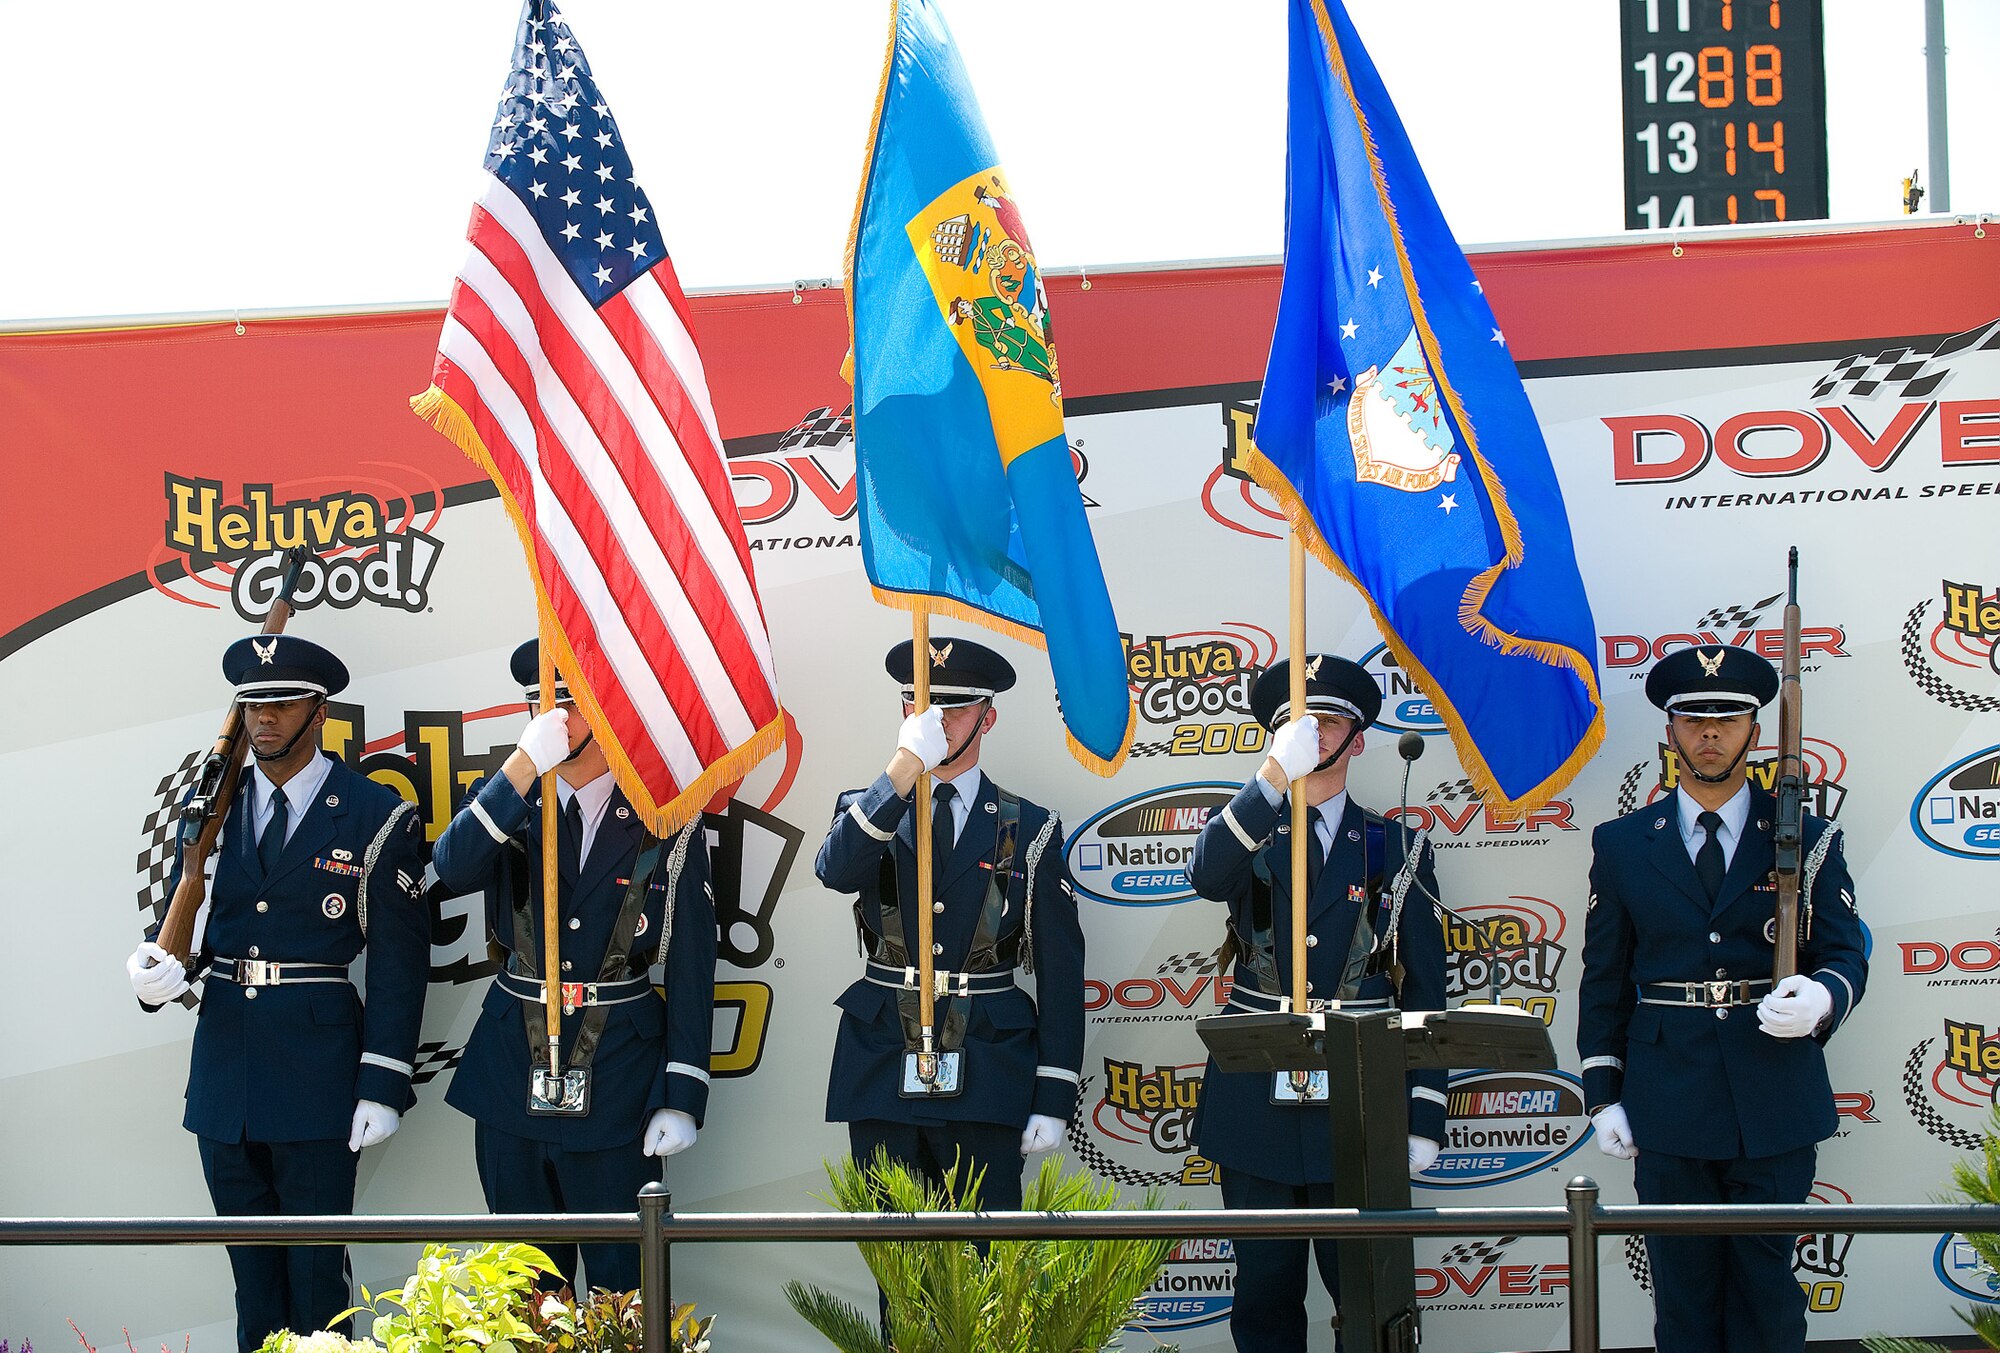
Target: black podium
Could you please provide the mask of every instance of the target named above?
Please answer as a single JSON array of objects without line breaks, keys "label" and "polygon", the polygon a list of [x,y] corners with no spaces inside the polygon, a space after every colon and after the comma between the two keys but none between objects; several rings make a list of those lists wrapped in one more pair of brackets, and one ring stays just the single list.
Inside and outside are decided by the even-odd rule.
[{"label": "black podium", "polygon": [[[1377,1007],[1344,1010],[1335,1005],[1310,1014],[1274,1013],[1223,1014],[1196,1020],[1196,1029],[1221,1071],[1263,1073],[1326,1070],[1336,1206],[1397,1211],[1411,1206],[1407,1153],[1408,1119],[1406,1069],[1546,1070],[1557,1066],[1547,1029],[1538,1017],[1510,1007],[1478,1007],[1439,1012],[1405,1012]],[[1411,1240],[1364,1238],[1339,1242],[1340,1322],[1347,1353],[1413,1353],[1419,1343]]]}]

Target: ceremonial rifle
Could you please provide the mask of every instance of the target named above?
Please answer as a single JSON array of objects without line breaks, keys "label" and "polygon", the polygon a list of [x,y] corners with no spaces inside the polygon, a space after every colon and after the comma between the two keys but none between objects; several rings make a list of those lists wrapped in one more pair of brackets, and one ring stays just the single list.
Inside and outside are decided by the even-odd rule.
[{"label": "ceremonial rifle", "polygon": [[[185,965],[189,962],[196,918],[206,894],[206,867],[240,787],[244,760],[239,747],[243,725],[243,705],[233,699],[205,762],[196,789],[179,812],[180,879],[154,942]],[[261,629],[263,636],[282,633],[292,613],[292,599],[309,552],[303,545],[287,552],[288,564],[278,598],[267,613]],[[198,1002],[191,989],[178,999],[191,1010]]]},{"label": "ceremonial rifle", "polygon": [[1774,848],[1777,889],[1773,981],[1780,981],[1797,972],[1801,849],[1803,832],[1802,687],[1800,676],[1800,609],[1798,601],[1798,550],[1794,545],[1789,552],[1789,598],[1784,614],[1784,635],[1779,698],[1778,746]]}]

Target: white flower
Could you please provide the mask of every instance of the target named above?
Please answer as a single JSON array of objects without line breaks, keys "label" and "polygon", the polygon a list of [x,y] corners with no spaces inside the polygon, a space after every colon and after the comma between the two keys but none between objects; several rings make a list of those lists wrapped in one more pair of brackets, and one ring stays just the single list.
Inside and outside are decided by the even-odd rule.
[{"label": "white flower", "polygon": [[553,1318],[565,1313],[565,1307],[557,1295],[550,1293],[544,1295],[539,1313],[544,1319]]},{"label": "white flower", "polygon": [[319,1331],[297,1337],[292,1345],[292,1353],[347,1353],[348,1348],[347,1341],[339,1334],[326,1331]]}]

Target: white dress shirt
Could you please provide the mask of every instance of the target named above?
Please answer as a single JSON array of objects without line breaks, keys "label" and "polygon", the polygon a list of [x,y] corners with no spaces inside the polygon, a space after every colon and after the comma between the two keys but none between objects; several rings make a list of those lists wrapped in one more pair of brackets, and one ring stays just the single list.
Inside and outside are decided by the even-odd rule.
[{"label": "white dress shirt", "polygon": [[[1723,852],[1725,870],[1732,861],[1746,822],[1750,800],[1747,780],[1730,799],[1716,811],[1722,821],[1716,833]],[[1692,861],[1706,841],[1708,832],[1698,823],[1698,816],[1705,810],[1685,792],[1677,788],[1678,820],[1683,843]]]}]

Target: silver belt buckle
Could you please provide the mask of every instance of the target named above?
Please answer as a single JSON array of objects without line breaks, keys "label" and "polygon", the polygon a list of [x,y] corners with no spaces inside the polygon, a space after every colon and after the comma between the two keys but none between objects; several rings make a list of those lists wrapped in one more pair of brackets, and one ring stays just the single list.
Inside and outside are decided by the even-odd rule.
[{"label": "silver belt buckle", "polygon": [[1725,1006],[1731,1003],[1731,992],[1736,983],[1726,980],[1707,982],[1705,985],[1710,1002],[1717,1006]]},{"label": "silver belt buckle", "polygon": [[280,963],[270,961],[238,959],[236,966],[238,984],[248,987],[278,986],[281,980]]}]

